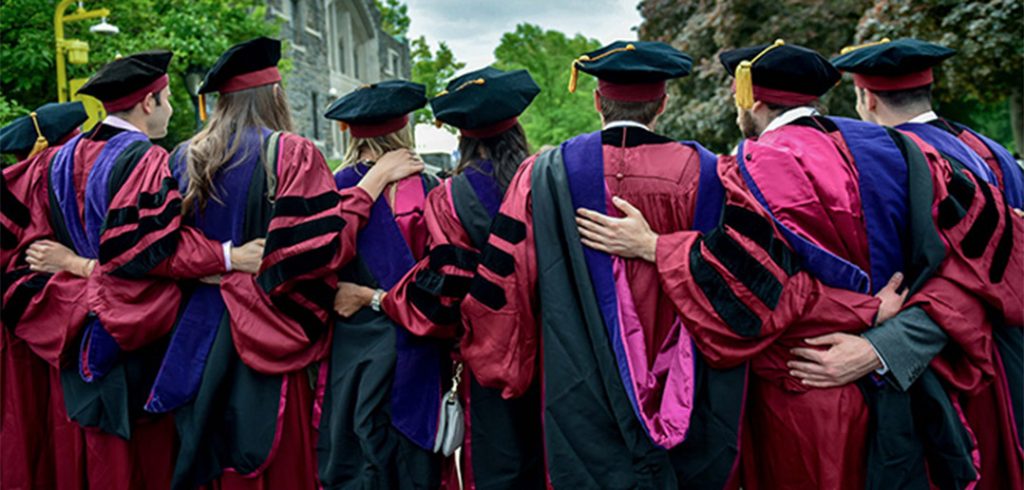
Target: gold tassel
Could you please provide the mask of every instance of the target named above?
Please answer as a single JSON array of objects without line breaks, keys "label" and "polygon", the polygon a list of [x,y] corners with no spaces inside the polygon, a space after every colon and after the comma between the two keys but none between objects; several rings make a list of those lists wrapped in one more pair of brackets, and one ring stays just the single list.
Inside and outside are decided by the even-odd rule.
[{"label": "gold tassel", "polygon": [[348,131],[349,127],[348,123],[339,120],[338,125],[341,132],[344,132]]},{"label": "gold tassel", "polygon": [[455,91],[459,91],[469,86],[474,85],[484,85],[486,82],[486,80],[482,78],[472,80],[468,81],[460,85]]},{"label": "gold tassel", "polygon": [[28,156],[30,158],[45,150],[48,146],[48,142],[42,133],[38,122],[37,113],[35,112],[31,112],[30,117],[33,122],[37,134],[37,138],[33,147]]},{"label": "gold tassel", "polygon": [[435,119],[433,123],[435,127],[439,129],[442,128],[443,124],[443,123],[441,120],[437,119]]},{"label": "gold tassel", "polygon": [[577,87],[578,77],[578,63],[581,61],[585,61],[590,59],[585,55],[577,59],[573,60],[568,87],[568,91],[571,93],[575,93]]},{"label": "gold tassel", "polygon": [[864,48],[885,44],[891,42],[889,38],[884,38],[875,42],[870,42],[857,45],[848,46],[841,49],[840,54],[844,55],[850,52]]},{"label": "gold tassel", "polygon": [[743,60],[737,67],[735,73],[735,78],[736,88],[734,96],[736,105],[741,109],[748,110],[752,108],[754,101],[752,74],[753,64],[771,50],[784,45],[785,43],[782,39],[778,39],[771,45],[767,47],[751,60]]},{"label": "gold tassel", "polygon": [[637,50],[631,42],[624,47],[612,49],[592,58],[587,55],[583,55],[572,61],[568,91],[573,94],[577,88],[579,65],[584,62],[589,62],[596,61],[609,55],[621,52],[632,51]]},{"label": "gold tassel", "polygon": [[206,105],[205,94],[200,93],[202,94],[198,94],[198,103],[199,117],[201,121],[205,122],[207,120],[208,114],[207,116]]}]

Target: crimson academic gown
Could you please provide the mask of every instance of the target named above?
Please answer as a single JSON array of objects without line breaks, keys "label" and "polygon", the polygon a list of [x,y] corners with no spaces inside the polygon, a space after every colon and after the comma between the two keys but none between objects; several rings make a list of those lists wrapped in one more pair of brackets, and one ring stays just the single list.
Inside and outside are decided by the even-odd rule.
[{"label": "crimson academic gown", "polygon": [[[241,135],[243,151],[213,177],[222,202],[211,202],[188,218],[210,235],[239,244],[265,235],[267,241],[259,274],[231,273],[222,276],[220,287],[199,285],[193,289],[185,315],[189,320],[188,329],[177,332],[164,364],[168,366],[182,365],[191,375],[177,377],[172,373],[154,388],[152,410],[174,410],[181,441],[174,478],[174,488],[190,489],[200,485],[214,489],[282,488],[318,489],[315,446],[323,383],[318,364],[329,350],[333,333],[330,325],[337,282],[334,271],[354,255],[356,231],[364,225],[372,200],[358,187],[338,194],[323,156],[311,141],[293,134],[251,129]],[[188,185],[184,145],[173,157],[174,171],[183,185]],[[192,390],[180,391],[180,382],[193,381]]]},{"label": "crimson academic gown", "polygon": [[[783,287],[778,298],[765,297],[759,283],[731,284],[738,275],[741,283],[753,279],[748,263],[735,259],[716,237],[698,238],[684,234],[659,238],[657,259],[665,286],[679,293],[676,303],[684,317],[693,319],[695,339],[709,357],[725,363],[752,358],[753,374],[744,450],[744,487],[758,488],[800,487],[804,485],[859,489],[872,474],[864,472],[870,439],[867,405],[856,385],[821,390],[809,389],[788,375],[789,348],[803,345],[803,339],[833,331],[862,332],[874,321],[869,298],[849,297],[858,288],[840,287],[823,294],[797,286],[805,272],[788,277],[772,272]],[[739,158],[723,158],[719,170],[731,201],[759,214],[764,211],[749,207],[750,200],[767,202],[776,222],[844,260],[844,265],[823,271],[854,270],[869,271],[873,290],[884,284],[886,271],[869,269],[869,256],[887,251],[867,247],[866,208],[857,202],[858,174],[842,134],[826,120],[807,119],[765,134],[757,141],[747,141]],[[998,309],[1010,318],[1020,317],[1020,294],[1004,283],[990,280],[990,270],[1016,270],[1021,266],[1014,257],[993,269],[992,256],[999,251],[994,243],[982,248],[982,260],[965,256],[959,245],[969,226],[961,220],[937,218],[938,227],[930,221],[949,194],[951,175],[948,165],[931,147],[893,136],[902,145],[898,151],[917,164],[906,164],[911,200],[924,201],[924,206],[911,206],[905,232],[918,241],[935,236],[930,246],[916,248],[904,265],[915,292],[906,305],[921,307],[942,326],[959,349],[934,361],[932,368],[950,390],[970,390],[993,376],[991,329],[983,322],[985,306]],[[728,206],[725,221],[728,236],[760,261],[771,246],[750,247],[748,225],[731,218]],[[982,185],[968,188],[975,207],[964,197],[950,208],[974,217],[986,201],[996,206]],[[951,480],[968,486],[977,476],[977,453],[966,453]],[[815,300],[836,304],[829,315],[816,316]],[[960,431],[958,451],[968,450],[975,444],[966,431]],[[862,321],[841,329],[844,315],[862,316]],[[947,404],[962,415],[957,396],[950,396]],[[948,467],[931,464],[931,478]],[[754,312],[754,323],[736,312]],[[913,269],[931,269],[927,275]],[[882,139],[870,143],[882,147]]]},{"label": "crimson academic gown", "polygon": [[[174,432],[172,419],[141,417],[141,405],[119,396],[138,396],[145,387],[145,364],[153,360],[152,351],[171,328],[176,317],[180,292],[174,282],[161,277],[196,277],[224,272],[225,264],[219,244],[208,240],[195,230],[181,226],[180,197],[167,169],[167,152],[149,142],[142,133],[102,125],[71,140],[55,153],[43,172],[49,176],[45,186],[34,187],[50,195],[35,201],[49,200],[49,235],[82,256],[98,259],[96,270],[85,280],[66,273],[26,275],[36,278],[34,296],[19,314],[15,331],[55,368],[62,368],[63,396],[70,418],[90,427],[84,431],[84,455],[67,461],[85,460],[85,479],[89,486],[107,488],[166,487],[173,459]],[[51,308],[46,303],[66,299],[65,291],[82,295],[64,302],[78,307]],[[80,352],[75,352],[83,335],[88,337]],[[71,361],[69,366],[61,366],[62,357]],[[32,285],[25,279],[17,285]],[[80,316],[70,315],[67,311],[80,312]],[[91,375],[92,383],[82,382]]]},{"label": "crimson academic gown", "polygon": [[[493,162],[486,160],[473,162],[464,172],[446,180],[428,194],[422,220],[428,235],[429,253],[392,288],[382,302],[382,309],[396,322],[416,335],[455,340],[464,330],[459,309],[468,289],[504,192],[494,177]],[[465,411],[465,433],[461,453],[462,487],[467,489],[542,488],[545,482],[540,435],[540,409],[536,385],[526,395],[513,400],[502,400],[499,390],[481,387],[468,367],[464,367],[459,392]]]},{"label": "crimson academic gown", "polygon": [[[656,233],[669,233],[694,227],[703,179],[714,172],[715,156],[695,145],[676,142],[638,127],[618,127],[574,138],[557,149],[526,160],[508,188],[462,311],[466,329],[460,350],[481,385],[501,390],[505,398],[521,397],[536,383],[541,383],[545,458],[550,484],[556,488],[673,488],[690,485],[708,488],[723,487],[734,467],[745,367],[733,373],[740,384],[723,395],[714,393],[726,384],[700,382],[700,375],[707,370],[674,309],[670,291],[659,285],[659,269],[643,260],[614,260],[581,248],[572,215],[577,206],[615,213],[609,197],[620,196],[641,210]],[[702,389],[705,397],[724,402],[723,408],[699,408]],[[703,449],[687,448],[698,434],[706,437]],[[707,204],[717,222],[720,205]],[[707,457],[699,470],[686,466]],[[711,413],[717,420],[696,422]]]},{"label": "crimson academic gown", "polygon": [[[54,312],[53,318],[65,318],[82,322],[87,312],[85,297],[85,280],[67,273],[60,273],[60,284],[75,283],[76,287],[56,287],[57,282],[47,286],[45,294],[37,294],[38,285],[46,276],[32,275],[24,261],[24,251],[33,241],[52,237],[49,227],[49,204],[46,191],[49,163],[59,146],[54,146],[29,159],[4,169],[0,190],[3,200],[0,212],[0,261],[3,265],[3,327],[0,339],[0,447],[0,488],[46,488],[71,489],[83,487],[83,437],[81,429],[68,420],[60,386],[59,370],[45,361],[59,355],[60,347],[21,338],[32,329],[6,328],[6,325],[17,325],[25,309]],[[44,301],[43,308],[25,306],[29,302]],[[27,318],[23,325],[31,325],[33,320]]]}]

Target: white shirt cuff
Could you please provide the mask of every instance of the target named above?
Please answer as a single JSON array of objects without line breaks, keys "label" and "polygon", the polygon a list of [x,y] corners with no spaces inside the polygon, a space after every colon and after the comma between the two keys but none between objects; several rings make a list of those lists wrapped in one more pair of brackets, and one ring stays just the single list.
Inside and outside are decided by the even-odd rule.
[{"label": "white shirt cuff", "polygon": [[883,376],[889,372],[889,368],[885,360],[877,350],[873,344],[869,339],[865,338],[868,342],[874,352],[876,356],[882,364],[881,368],[875,370],[876,374]]},{"label": "white shirt cuff", "polygon": [[226,241],[222,243],[222,247],[225,266],[227,272],[232,271],[231,256],[232,241]]}]

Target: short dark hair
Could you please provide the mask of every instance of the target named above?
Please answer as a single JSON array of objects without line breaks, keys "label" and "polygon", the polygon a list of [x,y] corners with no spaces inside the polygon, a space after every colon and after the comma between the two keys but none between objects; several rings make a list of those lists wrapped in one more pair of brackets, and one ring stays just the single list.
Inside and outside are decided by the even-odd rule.
[{"label": "short dark hair", "polygon": [[600,105],[600,111],[606,122],[625,120],[634,121],[643,124],[648,125],[652,123],[658,115],[658,112],[665,98],[664,94],[663,96],[653,101],[634,102],[611,99],[604,97],[599,97]]},{"label": "short dark hair", "polygon": [[779,104],[764,102],[765,105],[770,111],[778,113],[783,113],[788,111],[800,107],[804,107],[801,105],[787,105]]},{"label": "short dark hair", "polygon": [[917,105],[932,104],[931,84],[925,86],[902,90],[881,91],[871,90],[871,92],[887,106],[894,108],[900,108]]},{"label": "short dark hair", "polygon": [[152,95],[154,99],[155,103],[155,105],[159,106],[161,105],[161,101],[159,96],[160,92],[161,91],[156,91],[158,92],[152,92],[151,96]]}]

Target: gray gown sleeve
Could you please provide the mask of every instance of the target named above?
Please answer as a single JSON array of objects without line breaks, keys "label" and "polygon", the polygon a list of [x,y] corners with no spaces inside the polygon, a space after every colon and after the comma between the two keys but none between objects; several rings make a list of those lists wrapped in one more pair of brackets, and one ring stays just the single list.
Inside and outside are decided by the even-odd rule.
[{"label": "gray gown sleeve", "polygon": [[934,357],[944,348],[948,341],[946,333],[919,307],[909,307],[882,324],[864,333],[863,336],[870,342],[888,370],[884,377],[899,390],[906,391],[929,364]]}]

